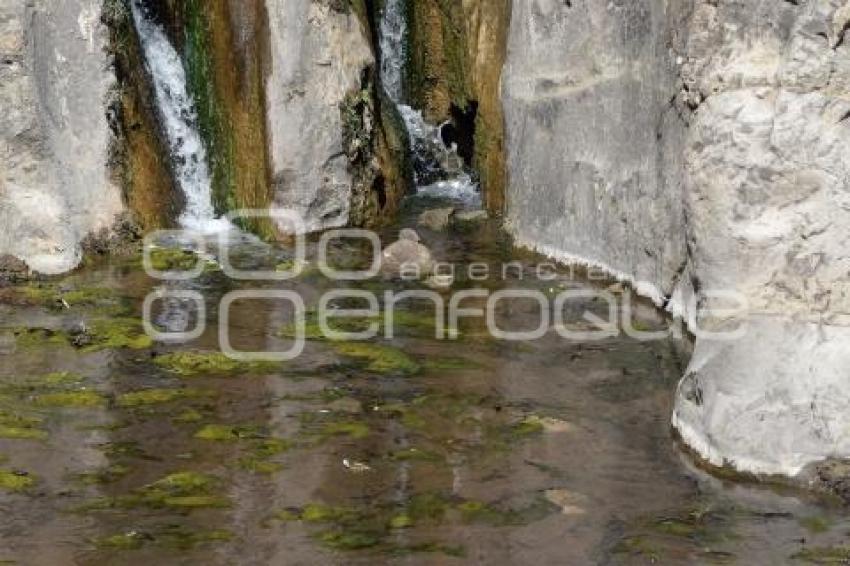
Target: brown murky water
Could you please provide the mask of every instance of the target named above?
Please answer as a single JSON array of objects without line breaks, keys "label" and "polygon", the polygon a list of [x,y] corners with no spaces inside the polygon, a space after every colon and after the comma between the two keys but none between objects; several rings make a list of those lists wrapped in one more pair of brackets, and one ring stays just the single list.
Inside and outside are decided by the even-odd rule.
[{"label": "brown murky water", "polygon": [[[640,342],[624,336],[593,342],[570,342],[552,333],[537,341],[505,342],[489,338],[479,319],[464,320],[458,340],[435,340],[433,313],[426,304],[406,303],[398,318],[397,338],[360,344],[320,340],[308,323],[310,340],[302,357],[282,364],[239,364],[217,355],[217,300],[232,289],[295,288],[313,308],[322,291],[336,286],[312,269],[289,283],[234,282],[215,269],[183,287],[202,291],[207,300],[209,325],[202,338],[187,345],[149,344],[139,329],[142,299],[157,285],[134,260],[92,267],[63,280],[0,291],[0,561],[24,564],[466,564],[757,564],[801,562],[849,563],[850,515],[844,507],[805,493],[723,482],[695,469],[677,449],[669,429],[670,402],[683,363],[673,341]],[[421,230],[439,258],[457,263],[522,261],[529,275],[539,258],[517,253],[495,227],[487,224],[439,234]],[[234,305],[230,335],[240,349],[270,350],[288,347],[287,308],[272,302],[246,301]],[[551,294],[565,288],[591,288],[591,283],[561,275],[557,281],[520,280],[515,269],[510,277],[475,283],[462,276],[454,288],[535,288]],[[519,300],[500,303],[501,320],[513,328],[534,327],[537,306]],[[359,244],[339,242],[334,255],[341,264],[360,265],[365,260]],[[241,262],[276,265],[286,250],[275,253],[242,252]],[[372,280],[349,286],[374,291],[402,288],[401,284]],[[639,320],[648,328],[660,322],[649,312]]]}]

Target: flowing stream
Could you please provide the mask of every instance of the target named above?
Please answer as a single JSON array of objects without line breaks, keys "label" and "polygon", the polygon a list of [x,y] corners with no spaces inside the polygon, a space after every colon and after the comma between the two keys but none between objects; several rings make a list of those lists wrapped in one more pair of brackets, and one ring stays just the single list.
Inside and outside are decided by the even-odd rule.
[{"label": "flowing stream", "polygon": [[212,201],[211,180],[206,151],[198,129],[196,112],[193,99],[188,92],[186,74],[181,58],[168,39],[163,29],[149,18],[142,0],[132,0],[130,4],[134,22],[143,48],[146,68],[152,80],[161,124],[166,135],[176,181],[185,198],[185,208],[179,219],[181,225],[185,228],[205,234],[212,234],[229,229],[233,226],[227,221],[216,217]]},{"label": "flowing stream", "polygon": [[406,0],[387,0],[381,17],[379,40],[381,56],[381,81],[388,96],[395,104],[406,126],[410,138],[417,188],[419,195],[447,198],[473,209],[481,206],[479,187],[467,170],[455,147],[446,147],[441,134],[442,125],[431,125],[420,111],[405,103],[404,90],[407,27],[404,13]]},{"label": "flowing stream", "polygon": [[[672,441],[669,424],[672,398],[683,364],[670,340],[641,342],[624,335],[593,341],[565,340],[552,331],[539,340],[501,341],[487,334],[482,317],[463,318],[458,340],[437,340],[433,304],[407,300],[396,308],[396,336],[355,343],[322,338],[308,316],[306,350],[297,359],[283,363],[255,364],[231,361],[219,354],[220,299],[231,291],[296,291],[313,313],[323,292],[341,287],[314,268],[316,248],[309,245],[305,272],[294,280],[274,283],[231,280],[212,264],[191,285],[207,302],[206,326],[199,339],[183,344],[146,341],[141,326],[142,300],[162,283],[144,275],[138,257],[92,266],[64,278],[0,289],[0,510],[0,562],[27,564],[489,564],[728,564],[847,563],[848,509],[806,492],[718,480],[693,467]],[[472,289],[534,289],[551,297],[553,290],[605,288],[561,270],[544,282],[529,276],[543,259],[513,250],[495,222],[426,236],[434,255],[457,266],[459,277],[446,293]],[[236,348],[246,351],[281,351],[290,347],[292,331],[286,303],[252,299],[232,305],[228,335]],[[501,300],[497,320],[506,331],[534,328],[540,315],[525,300]],[[337,241],[329,253],[340,269],[367,269],[372,257],[360,241]],[[400,228],[414,226],[431,199],[409,199],[400,222],[380,235],[384,243],[396,240]],[[234,254],[235,264],[273,270],[281,260],[257,248]],[[376,293],[410,291],[410,284],[375,279],[347,284],[354,290]],[[608,318],[608,305],[587,300],[565,322],[580,331],[582,308]],[[163,249],[156,262],[188,269],[197,257]],[[634,313],[642,328],[655,329],[660,323],[651,306]],[[483,284],[470,279],[466,269],[484,264],[496,275]],[[373,319],[338,321],[358,331]],[[469,299],[463,308],[482,308],[487,299]],[[195,328],[196,311],[178,329]],[[503,279],[501,265],[513,265]]]}]

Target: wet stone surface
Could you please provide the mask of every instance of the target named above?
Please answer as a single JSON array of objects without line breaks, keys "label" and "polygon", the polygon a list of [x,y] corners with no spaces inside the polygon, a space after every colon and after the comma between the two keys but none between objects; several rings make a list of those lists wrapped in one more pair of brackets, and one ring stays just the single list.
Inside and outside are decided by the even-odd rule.
[{"label": "wet stone surface", "polygon": [[[235,564],[617,564],[846,563],[850,555],[850,513],[838,502],[807,493],[716,479],[695,468],[677,449],[669,430],[670,403],[683,364],[672,341],[640,342],[624,336],[593,342],[570,342],[552,332],[536,341],[503,342],[489,336],[479,318],[463,319],[457,340],[436,340],[434,311],[426,304],[406,302],[396,314],[396,338],[353,343],[321,335],[314,310],[323,291],[337,287],[308,263],[300,277],[282,284],[231,281],[213,264],[181,288],[202,291],[208,303],[208,327],[200,340],[180,346],[149,340],[141,329],[141,301],[157,285],[135,260],[94,266],[61,280],[23,283],[4,288],[0,300],[0,510],[0,561],[25,564]],[[218,353],[217,303],[227,291],[256,288],[297,289],[308,307],[305,354],[286,363],[237,362]],[[431,235],[425,241],[437,259],[462,264],[519,261],[529,273],[540,259],[514,250],[489,222]],[[285,349],[294,331],[284,307],[252,301],[233,306],[230,337],[239,350]],[[517,280],[516,275],[476,282],[461,272],[453,289],[535,288],[551,295],[564,288],[607,287],[560,275],[556,281]],[[368,266],[368,253],[357,242],[336,243],[331,255],[347,268]],[[505,301],[499,313],[519,329],[536,325],[535,310],[526,303]],[[287,249],[234,254],[247,264],[290,267]],[[371,291],[422,289],[422,285],[377,279],[345,285]],[[192,267],[181,254],[159,253],[157,261],[166,269]],[[353,332],[369,326],[375,317],[339,321],[337,329]],[[425,205],[410,205],[407,226],[414,226]],[[166,327],[181,317],[162,315]],[[398,226],[382,239],[395,242]]]}]

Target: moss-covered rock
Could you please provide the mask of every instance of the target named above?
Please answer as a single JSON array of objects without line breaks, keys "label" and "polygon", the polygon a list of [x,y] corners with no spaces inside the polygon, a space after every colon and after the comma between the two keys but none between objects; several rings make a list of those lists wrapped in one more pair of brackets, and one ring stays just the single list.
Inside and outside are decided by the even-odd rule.
[{"label": "moss-covered rock", "polygon": [[157,481],[137,489],[128,494],[115,497],[96,499],[79,507],[77,511],[93,511],[110,509],[159,508],[169,508],[183,510],[189,510],[199,508],[216,508],[229,506],[230,502],[226,497],[216,492],[220,481],[213,476],[193,471],[181,471],[166,476]]},{"label": "moss-covered rock", "polygon": [[35,399],[35,403],[40,406],[46,407],[67,408],[93,408],[104,407],[108,402],[107,398],[101,394],[93,390],[87,390],[57,392],[44,394],[39,396]]},{"label": "moss-covered rock", "polygon": [[365,362],[365,369],[371,372],[383,374],[401,374],[408,375],[417,373],[420,369],[420,365],[400,350],[391,347],[365,342],[351,342],[349,343],[338,343],[335,347],[336,351],[341,355]]},{"label": "moss-covered rock", "polygon": [[11,492],[19,492],[24,491],[35,485],[36,479],[32,476],[25,473],[6,470],[0,470],[0,490]]},{"label": "moss-covered rock", "polygon": [[279,364],[260,362],[242,362],[234,360],[219,352],[197,352],[181,351],[160,356],[155,359],[155,364],[177,375],[186,377],[205,376],[203,375],[219,376],[242,373],[259,373],[273,371],[280,368]]},{"label": "moss-covered rock", "polygon": [[170,403],[186,399],[195,399],[206,395],[207,392],[195,389],[178,389],[156,388],[122,394],[118,396],[116,400],[119,406],[130,408],[139,407],[144,407]]}]

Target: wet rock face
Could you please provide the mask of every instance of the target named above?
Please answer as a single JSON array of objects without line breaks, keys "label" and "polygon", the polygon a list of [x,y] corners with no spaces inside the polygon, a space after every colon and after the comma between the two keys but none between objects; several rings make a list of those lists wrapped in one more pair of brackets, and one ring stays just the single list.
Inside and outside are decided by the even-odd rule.
[{"label": "wet rock face", "polygon": [[478,172],[485,206],[493,214],[501,214],[504,208],[505,146],[502,107],[499,97],[511,3],[507,0],[468,0],[461,2],[448,2],[436,0],[414,0],[409,3],[409,40],[412,47],[409,56],[405,88],[407,97],[414,107],[421,109],[428,120],[434,123],[450,122],[450,131],[445,131],[444,142],[457,144],[459,154]]},{"label": "wet rock face", "polygon": [[698,339],[692,363],[678,396],[674,422],[686,442],[714,464],[730,464],[747,472],[797,475],[805,464],[836,455],[850,456],[850,395],[841,384],[850,362],[850,332],[847,327],[850,224],[850,193],[847,188],[850,127],[846,120],[850,50],[844,40],[847,11],[843,1],[753,3],[699,0],[671,4],[657,1],[596,3],[539,0],[514,3],[503,90],[506,118],[509,180],[507,220],[520,241],[554,255],[599,264],[637,283],[640,290],[681,314],[694,290],[735,290],[748,299],[750,328],[743,338],[729,343]]},{"label": "wet rock face", "polygon": [[67,0],[60,2],[3,2],[0,9],[0,131],[0,251],[24,259],[34,271],[55,273],[69,270],[79,263],[81,256],[80,242],[89,232],[109,226],[123,207],[119,189],[109,180],[108,159],[109,131],[106,114],[108,92],[112,83],[105,46],[106,33],[101,24],[101,2]]}]

